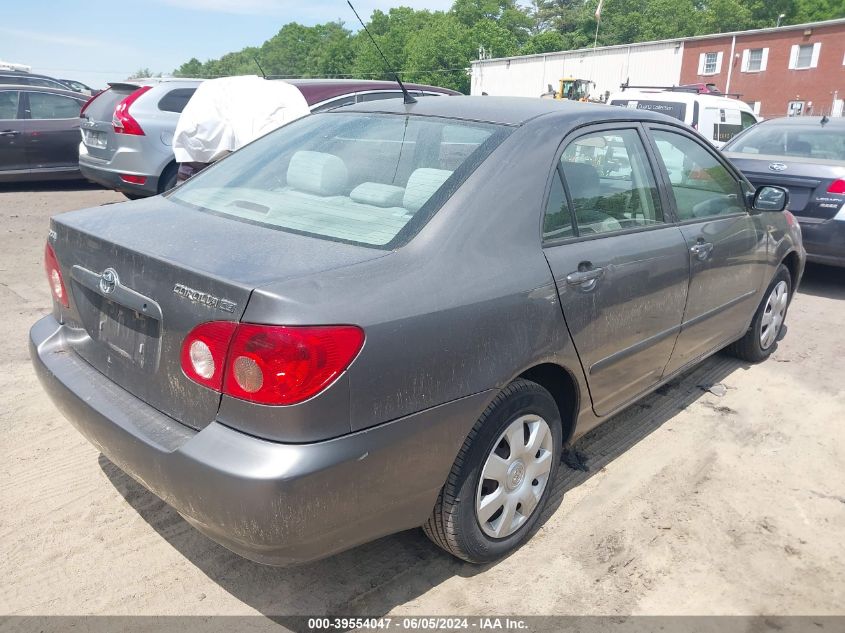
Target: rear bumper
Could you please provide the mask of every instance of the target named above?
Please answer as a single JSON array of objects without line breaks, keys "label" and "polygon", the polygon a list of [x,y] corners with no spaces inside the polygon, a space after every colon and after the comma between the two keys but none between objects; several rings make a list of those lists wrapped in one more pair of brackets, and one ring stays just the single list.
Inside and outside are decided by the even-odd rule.
[{"label": "rear bumper", "polygon": [[[79,170],[86,179],[108,188],[138,196],[148,196],[157,195],[161,170],[154,174],[148,173],[153,170],[145,168],[135,160],[134,151],[130,161],[119,150],[111,161],[102,160],[94,157],[89,154],[84,143],[80,143],[79,156]],[[120,178],[120,174],[127,174],[146,177],[146,182],[142,185],[125,182]]]},{"label": "rear bumper", "polygon": [[802,232],[804,246],[807,252],[807,261],[817,263],[845,267],[845,220],[832,219],[828,220],[816,220],[798,217]]},{"label": "rear bumper", "polygon": [[321,558],[388,534],[421,525],[428,517],[463,440],[493,392],[480,393],[379,426],[331,440],[309,444],[280,444],[252,437],[215,422],[197,433],[140,401],[88,365],[66,345],[64,328],[51,315],[38,321],[30,331],[30,352],[40,382],[65,417],[93,444],[116,465],[179,512],[191,524],[212,539],[244,557],[266,564],[281,565],[299,563]]}]

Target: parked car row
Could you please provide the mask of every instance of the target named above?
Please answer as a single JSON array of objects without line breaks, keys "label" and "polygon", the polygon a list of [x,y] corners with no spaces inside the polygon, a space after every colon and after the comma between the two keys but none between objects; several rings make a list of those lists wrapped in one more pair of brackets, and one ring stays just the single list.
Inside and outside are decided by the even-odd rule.
[{"label": "parked car row", "polygon": [[[179,116],[202,80],[171,78],[114,83],[105,91],[90,101],[82,111],[82,142],[79,146],[79,167],[85,177],[106,187],[120,191],[132,198],[154,195],[170,189],[176,184],[178,166],[173,155],[172,142]],[[293,79],[288,81],[299,89],[314,113],[354,103],[400,97],[401,93],[395,83],[380,81],[308,79]],[[454,91],[427,85],[407,84],[408,89],[418,95],[456,95]]]}]

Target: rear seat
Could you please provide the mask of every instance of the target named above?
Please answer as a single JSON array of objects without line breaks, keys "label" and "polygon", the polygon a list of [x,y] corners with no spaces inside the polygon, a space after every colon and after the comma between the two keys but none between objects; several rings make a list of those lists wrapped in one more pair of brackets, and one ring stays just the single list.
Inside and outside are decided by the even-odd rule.
[{"label": "rear seat", "polygon": [[451,175],[452,171],[426,168],[417,169],[411,174],[406,188],[375,182],[365,182],[358,185],[348,195],[343,195],[348,189],[348,172],[343,160],[332,154],[301,150],[292,156],[287,173],[287,187],[281,190],[286,195],[283,207],[268,213],[270,219],[277,215],[285,218],[285,227],[312,232],[318,225],[321,231],[343,238],[353,239],[361,234],[363,226],[371,233],[373,243],[387,243],[408,222],[408,215],[416,212]]}]

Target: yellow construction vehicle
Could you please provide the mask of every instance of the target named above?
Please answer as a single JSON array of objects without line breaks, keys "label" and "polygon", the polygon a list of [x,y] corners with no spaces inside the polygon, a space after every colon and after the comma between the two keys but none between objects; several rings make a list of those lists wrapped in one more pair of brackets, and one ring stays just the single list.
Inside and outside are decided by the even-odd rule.
[{"label": "yellow construction vehicle", "polygon": [[596,84],[590,80],[573,78],[569,78],[563,78],[559,80],[559,90],[555,91],[550,83],[548,86],[548,91],[540,96],[543,98],[549,98],[579,101],[584,102],[590,101],[590,91]]}]

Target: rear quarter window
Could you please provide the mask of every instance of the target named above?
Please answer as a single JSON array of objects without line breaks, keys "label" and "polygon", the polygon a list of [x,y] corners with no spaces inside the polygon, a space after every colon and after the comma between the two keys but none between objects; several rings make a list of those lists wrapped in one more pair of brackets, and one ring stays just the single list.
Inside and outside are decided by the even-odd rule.
[{"label": "rear quarter window", "polygon": [[161,98],[158,103],[158,109],[162,111],[181,113],[196,90],[196,88],[178,88],[170,91]]}]

